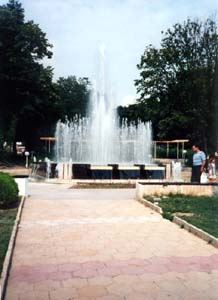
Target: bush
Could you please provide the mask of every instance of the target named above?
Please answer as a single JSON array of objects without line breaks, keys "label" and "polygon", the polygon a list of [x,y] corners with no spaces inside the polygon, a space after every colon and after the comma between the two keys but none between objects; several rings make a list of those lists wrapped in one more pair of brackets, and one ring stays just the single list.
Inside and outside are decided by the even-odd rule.
[{"label": "bush", "polygon": [[18,201],[18,186],[14,179],[9,175],[10,174],[0,172],[0,207],[1,207],[5,208],[13,205],[14,204]]}]

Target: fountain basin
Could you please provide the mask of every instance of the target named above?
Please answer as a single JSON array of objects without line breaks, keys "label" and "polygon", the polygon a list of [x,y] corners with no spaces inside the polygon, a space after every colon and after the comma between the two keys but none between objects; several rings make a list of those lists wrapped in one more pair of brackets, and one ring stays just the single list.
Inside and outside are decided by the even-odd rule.
[{"label": "fountain basin", "polygon": [[113,177],[113,168],[112,166],[96,165],[90,165],[90,174],[91,178],[89,179],[112,179]]},{"label": "fountain basin", "polygon": [[34,178],[40,177],[45,179],[52,178],[71,180],[72,179],[121,179],[155,179],[164,180],[167,175],[166,166],[148,165],[124,165],[120,164],[100,165],[89,164],[67,163],[58,163],[50,162],[50,173],[48,174],[47,166],[47,162],[37,162],[32,164],[32,168],[31,177]]}]

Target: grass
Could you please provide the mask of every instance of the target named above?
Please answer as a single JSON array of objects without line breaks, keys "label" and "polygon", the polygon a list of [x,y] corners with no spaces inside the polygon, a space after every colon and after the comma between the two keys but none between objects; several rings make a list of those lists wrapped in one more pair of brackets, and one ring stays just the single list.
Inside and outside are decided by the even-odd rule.
[{"label": "grass", "polygon": [[174,215],[178,214],[180,218],[201,229],[218,238],[218,197],[216,196],[209,197],[205,196],[194,196],[180,195],[170,195],[167,197],[161,197],[159,202],[156,197],[156,199],[149,197],[149,199],[146,197],[147,200],[154,202],[158,201],[158,205],[162,208],[163,212],[163,217],[172,220]]},{"label": "grass", "polygon": [[14,222],[16,218],[18,208],[11,208],[9,209],[1,209],[0,212],[0,274],[1,274],[3,266],[4,260],[7,250],[10,239],[11,233],[13,228]]}]

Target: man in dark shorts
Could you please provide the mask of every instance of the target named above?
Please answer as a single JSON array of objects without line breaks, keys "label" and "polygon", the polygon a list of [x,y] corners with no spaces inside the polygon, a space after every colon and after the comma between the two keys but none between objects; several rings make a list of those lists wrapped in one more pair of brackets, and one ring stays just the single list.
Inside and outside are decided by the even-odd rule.
[{"label": "man in dark shorts", "polygon": [[200,183],[200,178],[205,166],[206,162],[206,156],[204,152],[200,150],[199,146],[196,144],[192,146],[192,151],[194,152],[193,156],[192,173],[191,178],[191,182],[196,183]]}]

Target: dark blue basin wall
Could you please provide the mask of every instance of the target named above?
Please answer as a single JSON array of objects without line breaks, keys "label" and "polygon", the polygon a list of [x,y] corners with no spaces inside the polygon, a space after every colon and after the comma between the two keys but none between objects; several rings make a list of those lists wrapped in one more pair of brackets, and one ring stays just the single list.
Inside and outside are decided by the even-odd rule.
[{"label": "dark blue basin wall", "polygon": [[[120,167],[116,164],[112,165],[112,170],[92,169],[90,164],[72,164],[72,179],[165,179],[165,171],[156,169],[152,170],[148,170],[144,169],[144,166],[139,166],[138,170],[127,169],[123,170],[118,168]],[[47,174],[46,175],[47,166],[46,162],[38,162],[33,164],[33,166],[36,170],[36,174],[46,178]],[[51,163],[51,172],[49,178],[57,178],[57,174],[56,169],[57,163]]]}]

